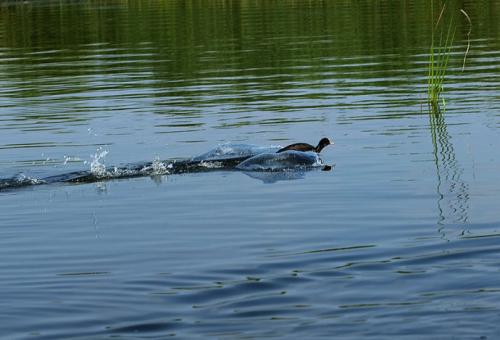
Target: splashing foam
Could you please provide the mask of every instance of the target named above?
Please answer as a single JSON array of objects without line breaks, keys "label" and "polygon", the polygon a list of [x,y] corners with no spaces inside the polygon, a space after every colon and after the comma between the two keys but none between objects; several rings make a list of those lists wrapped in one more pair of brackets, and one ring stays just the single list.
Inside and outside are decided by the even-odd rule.
[{"label": "splashing foam", "polygon": [[161,161],[159,157],[157,156],[156,156],[153,161],[151,165],[152,173],[154,175],[158,175],[167,174],[169,173],[168,168],[171,168],[172,166],[171,164],[167,164]]},{"label": "splashing foam", "polygon": [[157,155],[150,165],[139,168],[130,168],[106,167],[104,160],[109,151],[99,148],[98,148],[95,154],[91,156],[91,162],[85,162],[85,164],[90,164],[90,173],[99,179],[108,178],[115,178],[144,175],[160,175],[169,174],[169,169],[171,169],[173,164],[162,162]]},{"label": "splashing foam", "polygon": [[213,169],[221,168],[223,166],[222,162],[214,162],[210,161],[204,162],[206,161],[201,161],[199,165],[206,168]]},{"label": "splashing foam", "polygon": [[46,183],[43,180],[27,176],[25,174],[21,173],[16,177],[16,181],[17,181],[20,183],[26,183],[36,185]]},{"label": "splashing foam", "polygon": [[140,169],[139,171],[141,174],[152,175],[159,175],[170,174],[169,169],[171,169],[173,164],[169,163],[162,162],[158,156],[156,156],[151,164]]},{"label": "splashing foam", "polygon": [[26,174],[21,173],[12,178],[0,179],[0,190],[24,186],[33,185],[43,184],[46,182],[43,180],[39,179],[30,177],[25,175]]},{"label": "splashing foam", "polygon": [[90,168],[91,173],[97,177],[104,177],[109,176],[109,174],[104,163],[104,159],[108,153],[108,151],[104,150],[100,147],[99,147],[94,155],[91,155],[91,159]]}]

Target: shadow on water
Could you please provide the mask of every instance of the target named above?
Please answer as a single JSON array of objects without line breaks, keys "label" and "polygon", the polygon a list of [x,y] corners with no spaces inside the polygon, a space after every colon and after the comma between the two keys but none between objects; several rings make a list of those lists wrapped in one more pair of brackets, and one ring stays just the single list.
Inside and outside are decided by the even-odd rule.
[{"label": "shadow on water", "polygon": [[468,223],[469,203],[469,190],[468,186],[462,179],[463,169],[457,159],[451,137],[447,130],[447,126],[445,121],[444,112],[438,111],[429,111],[430,128],[433,147],[433,153],[436,170],[437,185],[436,190],[438,195],[437,206],[439,215],[437,223],[439,232],[446,238],[445,225],[446,222],[460,223],[464,224]]}]

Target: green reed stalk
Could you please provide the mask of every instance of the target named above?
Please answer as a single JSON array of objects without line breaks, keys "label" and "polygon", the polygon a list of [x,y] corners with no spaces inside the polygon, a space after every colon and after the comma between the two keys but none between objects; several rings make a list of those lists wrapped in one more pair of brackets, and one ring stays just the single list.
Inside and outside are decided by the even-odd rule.
[{"label": "green reed stalk", "polygon": [[[452,45],[454,40],[456,28],[451,20],[446,31],[446,36],[441,21],[446,6],[443,6],[438,20],[432,30],[431,43],[429,54],[428,77],[428,101],[431,111],[438,114],[440,110],[439,100],[444,89],[444,83],[449,60],[451,53]],[[437,47],[435,43],[435,36],[439,31],[439,42]],[[444,98],[443,100],[443,106],[445,105]]]},{"label": "green reed stalk", "polygon": [[461,13],[465,16],[467,20],[469,25],[469,29],[467,33],[467,47],[464,55],[462,68],[462,72],[464,71],[465,67],[466,59],[470,49],[471,42],[470,37],[472,30],[472,22],[468,14],[465,10],[461,9]]}]

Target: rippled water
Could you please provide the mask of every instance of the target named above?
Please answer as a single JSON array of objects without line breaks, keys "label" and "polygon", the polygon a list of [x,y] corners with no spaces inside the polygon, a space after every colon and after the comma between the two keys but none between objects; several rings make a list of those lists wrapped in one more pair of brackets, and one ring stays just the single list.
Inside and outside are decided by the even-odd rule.
[{"label": "rippled water", "polygon": [[[148,171],[149,176],[78,183],[54,183],[0,191],[0,337],[14,339],[197,338],[374,338],[493,339],[499,334],[500,276],[499,243],[500,161],[497,146],[500,130],[500,33],[498,23],[500,1],[448,3],[446,15],[454,18],[457,30],[445,91],[446,108],[441,115],[429,115],[426,105],[426,70],[432,22],[430,5],[402,2],[290,1],[253,1],[167,1],[88,1],[0,2],[0,179],[22,178],[33,180],[80,171],[100,170],[144,162],[159,167],[158,159],[192,158],[228,142],[273,148],[299,141],[315,144],[325,135],[336,142],[321,152],[321,159],[334,166],[332,171],[285,171],[270,178],[266,172],[216,171],[175,174]],[[464,8],[472,19],[471,48],[462,73],[468,26],[459,9]]]}]

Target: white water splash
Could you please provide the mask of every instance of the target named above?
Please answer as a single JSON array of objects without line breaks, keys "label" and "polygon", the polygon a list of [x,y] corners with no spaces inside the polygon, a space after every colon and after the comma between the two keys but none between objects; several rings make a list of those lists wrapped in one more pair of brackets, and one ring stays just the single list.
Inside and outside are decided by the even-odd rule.
[{"label": "white water splash", "polygon": [[203,161],[198,164],[203,167],[211,169],[215,169],[223,167],[223,164],[221,162]]},{"label": "white water splash", "polygon": [[42,184],[46,183],[44,180],[30,177],[22,173],[19,174],[11,178],[0,178],[0,190],[23,186],[34,185]]},{"label": "white water splash", "polygon": [[90,171],[93,174],[97,177],[105,177],[109,175],[106,169],[106,167],[104,163],[104,159],[109,152],[106,150],[102,149],[102,147],[99,147],[94,155],[91,155]]},{"label": "white water splash", "polygon": [[169,172],[168,170],[169,166],[172,167],[172,165],[171,164],[167,164],[161,161],[159,157],[157,156],[156,156],[153,161],[151,165],[153,175],[157,175],[168,174]]},{"label": "white water splash", "polygon": [[151,164],[146,166],[139,170],[140,173],[150,175],[161,175],[170,174],[169,169],[173,168],[171,163],[162,162],[158,156],[156,156]]},{"label": "white water splash", "polygon": [[18,183],[26,183],[35,185],[44,183],[46,182],[42,180],[24,175],[26,174],[20,173],[15,178]]},{"label": "white water splash", "polygon": [[65,165],[70,162],[78,162],[82,160],[78,157],[76,157],[64,155],[64,160],[63,164]]}]

